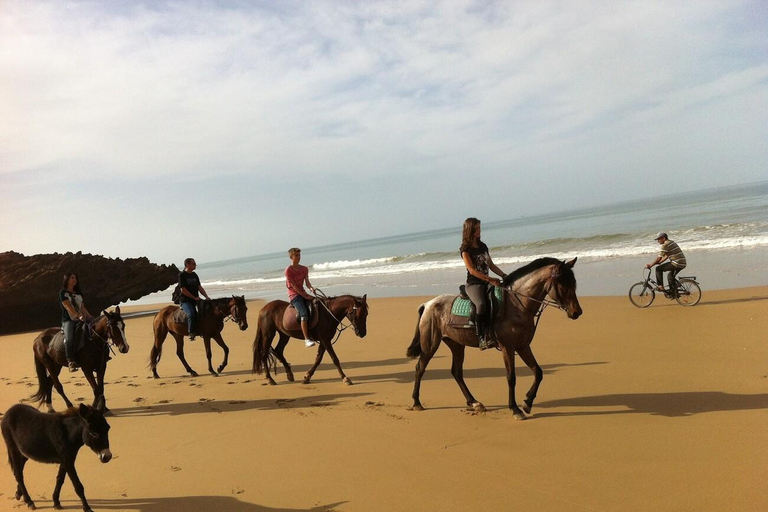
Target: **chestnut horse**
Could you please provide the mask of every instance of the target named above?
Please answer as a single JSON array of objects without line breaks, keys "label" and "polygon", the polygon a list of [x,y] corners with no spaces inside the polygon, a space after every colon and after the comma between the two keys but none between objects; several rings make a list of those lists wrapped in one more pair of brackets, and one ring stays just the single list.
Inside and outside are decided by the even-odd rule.
[{"label": "chestnut horse", "polygon": [[[211,300],[202,314],[198,313],[197,324],[198,333],[203,339],[210,373],[215,376],[222,372],[228,363],[229,347],[225,344],[221,334],[225,319],[230,318],[236,323],[242,331],[247,330],[247,308],[244,296],[234,296],[230,298],[219,298]],[[174,321],[174,313],[181,308],[175,305],[163,307],[156,315],[153,322],[154,336],[154,344],[151,350],[149,365],[154,378],[159,378],[157,371],[157,366],[162,354],[162,346],[169,332],[177,342],[177,355],[187,372],[194,377],[199,376],[189,365],[184,356],[184,337],[189,334],[186,320],[180,322]],[[224,358],[216,373],[213,369],[211,361],[212,356],[210,341],[212,337],[224,351]]]},{"label": "chestnut horse", "polygon": [[[94,392],[94,406],[98,398],[104,394],[104,377],[111,347],[116,346],[121,353],[127,353],[130,349],[125,336],[125,325],[118,306],[113,313],[105,312],[91,324],[87,324],[83,327],[88,330],[82,347],[78,350],[76,358],[84,375]],[[52,390],[54,386],[69,408],[73,405],[65,394],[59,377],[62,367],[68,366],[63,345],[51,344],[55,335],[62,332],[60,327],[45,329],[33,341],[33,351],[35,355],[35,364],[39,387],[32,399],[39,403],[45,402],[49,412],[54,412],[52,405]],[[105,405],[105,412],[109,412]]]},{"label": "chestnut horse", "polygon": [[[536,360],[530,346],[542,311],[549,304],[564,310],[571,319],[578,319],[582,312],[576,293],[576,280],[572,269],[577,259],[565,262],[552,258],[540,258],[508,275],[503,281],[504,292],[504,303],[500,314],[493,323],[505,364],[509,393],[508,405],[515,419],[521,420],[526,417],[515,402],[515,377],[514,357],[515,351],[534,374],[534,382],[527,394],[522,408],[529,415],[544,373]],[[413,340],[407,351],[407,357],[419,358],[416,368],[412,410],[424,410],[419,397],[421,381],[430,360],[443,342],[451,349],[453,358],[451,372],[465,397],[468,406],[477,411],[484,411],[485,407],[473,397],[463,379],[463,364],[465,347],[478,347],[478,340],[474,329],[457,328],[450,324],[452,305],[456,295],[441,295],[420,306],[418,322]]]},{"label": "chestnut horse", "polygon": [[[327,298],[318,298],[316,305],[318,318],[317,325],[311,329],[311,335],[319,344],[315,362],[304,376],[303,383],[309,383],[315,371],[321,362],[327,350],[340,375],[344,384],[351,385],[352,381],[345,375],[333,348],[333,340],[335,336],[349,326],[338,327],[344,318],[348,319],[357,336],[361,338],[365,337],[368,308],[366,296],[360,297],[349,295]],[[305,339],[299,326],[296,330],[287,329],[283,324],[284,311],[291,305],[287,302],[282,300],[274,300],[260,310],[255,339],[253,345],[253,371],[260,374],[265,370],[267,383],[271,385],[276,384],[270,374],[270,365],[273,355],[283,364],[289,381],[293,381],[294,377],[291,366],[284,357],[284,349],[290,338]],[[279,342],[273,350],[271,346],[275,333],[279,333]]]}]

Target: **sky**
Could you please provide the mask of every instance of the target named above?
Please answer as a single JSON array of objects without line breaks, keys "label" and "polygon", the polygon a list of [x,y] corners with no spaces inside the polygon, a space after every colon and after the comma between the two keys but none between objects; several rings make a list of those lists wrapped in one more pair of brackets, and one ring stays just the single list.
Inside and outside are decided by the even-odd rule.
[{"label": "sky", "polygon": [[767,180],[768,171],[768,3],[763,0],[595,2],[495,1],[254,1],[98,2],[2,0],[0,12],[0,248],[29,254],[78,251],[120,258],[147,256],[152,262],[181,264],[186,256],[204,262],[458,226],[469,216],[494,221],[614,203],[631,199]]}]

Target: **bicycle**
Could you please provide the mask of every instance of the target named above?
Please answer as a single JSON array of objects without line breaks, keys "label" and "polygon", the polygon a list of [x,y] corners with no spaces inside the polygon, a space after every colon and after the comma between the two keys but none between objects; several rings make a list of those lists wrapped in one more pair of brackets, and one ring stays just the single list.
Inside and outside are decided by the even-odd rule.
[{"label": "bicycle", "polygon": [[[664,288],[663,292],[665,297],[670,300],[675,299],[681,306],[694,306],[699,303],[701,296],[701,289],[697,281],[695,276],[676,277],[676,289],[672,293],[668,288]],[[651,278],[651,269],[648,269],[648,274],[643,281],[633,284],[630,288],[628,296],[632,304],[639,308],[647,308],[652,304],[655,298],[656,288],[661,285]]]}]

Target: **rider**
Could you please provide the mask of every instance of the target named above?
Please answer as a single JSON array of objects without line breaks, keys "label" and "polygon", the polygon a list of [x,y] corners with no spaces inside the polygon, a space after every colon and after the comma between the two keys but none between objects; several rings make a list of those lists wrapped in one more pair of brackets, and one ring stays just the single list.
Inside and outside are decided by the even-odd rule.
[{"label": "rider", "polygon": [[[676,274],[686,267],[686,259],[678,244],[668,238],[667,233],[663,232],[658,232],[655,239],[661,246],[660,252],[656,259],[651,263],[646,265],[645,268],[649,269],[655,265],[660,264],[656,269],[657,291],[664,291],[663,282],[663,272],[668,272],[668,282],[670,294],[674,295],[676,288]],[[669,261],[661,263],[668,259]]]},{"label": "rider", "polygon": [[490,322],[488,307],[488,285],[501,286],[501,281],[496,278],[489,277],[489,268],[503,279],[506,275],[493,263],[487,247],[481,240],[481,221],[475,218],[467,218],[463,226],[462,243],[460,247],[460,253],[467,270],[466,292],[476,309],[476,329],[479,341],[479,348],[483,350],[497,346],[497,341],[493,339],[492,332],[487,333]]},{"label": "rider", "polygon": [[62,315],[62,326],[64,334],[64,345],[68,368],[70,372],[74,372],[79,369],[75,359],[75,335],[77,324],[83,322],[92,318],[84,304],[78,276],[73,271],[64,275],[62,288],[59,293],[59,299]]},{"label": "rider", "polygon": [[181,292],[180,306],[184,310],[188,317],[187,321],[190,340],[194,340],[197,334],[196,316],[197,317],[196,305],[198,301],[202,300],[199,295],[200,292],[206,299],[210,300],[210,298],[200,283],[199,277],[194,271],[196,267],[196,261],[192,258],[187,258],[184,262],[185,269],[179,274],[179,284]]},{"label": "rider", "polygon": [[312,300],[312,296],[307,293],[304,288],[304,283],[315,294],[315,290],[308,278],[309,270],[306,266],[300,265],[301,250],[295,247],[288,250],[288,254],[292,262],[285,270],[286,284],[289,301],[297,311],[299,315],[302,332],[305,338],[305,346],[309,348],[315,345],[316,341],[312,340],[309,335],[308,323],[309,319],[309,313],[307,302]]}]

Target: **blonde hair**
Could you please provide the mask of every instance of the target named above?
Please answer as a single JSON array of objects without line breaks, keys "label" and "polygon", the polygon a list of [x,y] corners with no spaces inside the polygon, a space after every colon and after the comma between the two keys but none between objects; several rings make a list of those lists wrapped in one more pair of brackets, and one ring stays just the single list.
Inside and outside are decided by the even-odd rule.
[{"label": "blonde hair", "polygon": [[292,247],[294,248],[290,248],[288,251],[289,256],[293,256],[294,254],[302,252],[301,251],[301,249],[296,247]]}]

